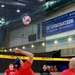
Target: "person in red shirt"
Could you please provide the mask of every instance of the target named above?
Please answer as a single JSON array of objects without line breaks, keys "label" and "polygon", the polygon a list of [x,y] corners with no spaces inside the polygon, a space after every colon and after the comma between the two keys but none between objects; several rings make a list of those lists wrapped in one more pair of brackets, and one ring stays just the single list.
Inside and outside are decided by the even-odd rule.
[{"label": "person in red shirt", "polygon": [[33,62],[33,60],[34,54],[30,53],[31,52],[24,51],[18,48],[16,48],[14,49],[15,53],[20,53],[29,57],[28,60],[26,60],[25,64],[21,59],[17,58],[14,62],[15,68],[17,68],[17,72],[16,70],[15,75],[35,75],[35,74],[31,68],[31,66]]},{"label": "person in red shirt", "polygon": [[54,72],[57,72],[58,70],[56,64],[54,67]]},{"label": "person in red shirt", "polygon": [[69,69],[67,69],[63,71],[62,71],[60,75],[75,75],[75,57],[73,58],[71,58],[69,64]]},{"label": "person in red shirt", "polygon": [[11,63],[10,65],[9,63],[9,68],[5,70],[4,75],[15,75],[15,72],[18,70],[14,69],[14,65]]}]

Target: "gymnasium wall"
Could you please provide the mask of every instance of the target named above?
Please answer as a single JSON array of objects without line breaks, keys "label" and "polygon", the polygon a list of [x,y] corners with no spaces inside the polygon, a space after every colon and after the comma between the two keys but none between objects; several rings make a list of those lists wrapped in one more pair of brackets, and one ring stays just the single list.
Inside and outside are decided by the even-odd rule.
[{"label": "gymnasium wall", "polygon": [[[70,37],[72,37],[72,35],[75,35],[75,30],[71,30],[71,31],[61,33],[50,36],[47,36],[46,39],[46,52],[50,51],[57,50],[61,49],[61,56],[74,56],[75,54],[75,39],[73,38],[74,39],[70,42],[68,42],[68,39]],[[61,15],[65,14],[69,12],[74,11],[75,5],[74,7],[75,4],[71,4],[73,5],[69,5],[61,9],[58,9],[60,10],[51,14],[50,19],[54,18]],[[62,38],[62,40],[60,40],[61,42],[58,41],[58,44],[54,44],[54,42],[52,43],[47,43],[47,41],[54,40],[52,41],[57,40],[59,39]],[[64,37],[67,38],[66,42],[64,38],[63,40]],[[46,18],[49,19],[49,18],[50,17]]]},{"label": "gymnasium wall", "polygon": [[[29,25],[29,26],[26,26],[22,28],[16,29],[15,30],[10,32],[10,36],[9,36],[10,38],[9,38],[9,47],[18,46],[18,45],[29,44],[29,43],[33,43],[28,41],[28,36],[32,34],[37,34],[37,24],[34,24],[34,25]],[[37,41],[41,41],[41,39],[38,39],[36,40],[36,43]],[[40,34],[40,37],[41,37],[41,34]],[[22,36],[23,35],[23,36]],[[37,36],[37,35],[36,35]],[[37,37],[36,38],[37,38]]]},{"label": "gymnasium wall", "polygon": [[[9,47],[11,47],[25,44],[28,44],[32,42],[28,42],[28,35],[32,34],[33,33],[37,33],[37,24],[33,24],[35,25],[30,25],[26,27],[21,28],[16,30],[15,28],[15,30],[10,32],[9,45],[8,43]],[[72,4],[67,6],[63,8],[62,8],[55,12],[51,12],[53,13],[49,15],[51,16],[46,17],[48,18],[44,20],[47,20],[61,15],[75,10],[75,4]],[[42,37],[38,40],[36,41],[49,40],[50,40],[58,38],[61,36],[61,37],[69,35],[75,34],[75,32],[74,34],[75,30],[73,30],[71,31],[62,33],[50,36],[46,37],[47,38],[42,38]],[[51,46],[48,44],[47,43],[46,49],[47,53],[49,51],[55,50],[68,48],[67,47],[67,45],[62,45],[62,44],[59,46],[55,45],[51,45]],[[74,48],[74,44],[75,46],[74,42],[73,44],[68,45],[69,48]],[[22,34],[24,34],[24,38],[22,38]],[[42,34],[43,33],[40,33],[40,37]],[[32,30],[33,28],[33,32]],[[41,29],[40,31],[42,31]],[[16,36],[17,36],[17,37],[16,38]],[[63,44],[64,44],[64,43],[63,42]]]},{"label": "gymnasium wall", "polygon": [[[45,64],[51,66],[49,65],[53,65],[54,67],[54,65],[58,66],[58,70],[60,73],[60,69],[59,65],[65,65],[68,66],[68,61],[50,61],[38,60],[34,60],[32,66],[32,70],[33,68],[34,72],[39,73],[42,68],[43,65]],[[0,58],[0,73],[3,73],[8,67],[10,63],[14,63],[14,59],[9,59],[4,58]],[[18,54],[11,52],[4,52],[6,53],[2,52],[1,51],[0,55],[11,55],[12,57],[13,58],[14,58],[14,56],[24,56],[25,55],[19,54]],[[51,53],[49,52],[46,53],[46,52],[42,53],[34,53],[35,57],[49,57]],[[53,54],[52,58],[56,56],[57,53],[58,54],[59,53],[60,55],[59,50],[58,53],[53,52],[56,53],[54,54]],[[13,56],[13,53],[15,55]],[[25,61],[24,59],[23,61]],[[60,62],[61,62],[61,63],[60,64]],[[63,63],[64,63],[65,64],[63,64]]]}]

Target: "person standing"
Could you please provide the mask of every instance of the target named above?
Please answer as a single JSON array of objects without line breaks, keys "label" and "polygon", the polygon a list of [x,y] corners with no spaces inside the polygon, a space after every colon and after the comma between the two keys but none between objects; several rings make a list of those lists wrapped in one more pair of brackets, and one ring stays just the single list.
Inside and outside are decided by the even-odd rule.
[{"label": "person standing", "polygon": [[49,73],[51,72],[48,70],[46,65],[43,65],[43,69],[40,71],[40,75],[53,75]]},{"label": "person standing", "polygon": [[34,54],[26,51],[24,51],[18,48],[16,48],[14,49],[15,53],[19,53],[25,55],[29,57],[27,61],[26,59],[26,62],[23,62],[21,59],[17,58],[14,62],[15,67],[17,70],[15,73],[15,75],[35,75],[35,74],[31,68],[31,66],[33,62],[33,60]]},{"label": "person standing", "polygon": [[71,58],[69,62],[69,68],[63,71],[62,71],[60,75],[75,75],[75,57],[73,58]]},{"label": "person standing", "polygon": [[11,64],[13,63],[9,64],[9,68],[5,70],[4,75],[15,75],[15,71],[16,73],[17,69],[15,69],[13,64]]}]

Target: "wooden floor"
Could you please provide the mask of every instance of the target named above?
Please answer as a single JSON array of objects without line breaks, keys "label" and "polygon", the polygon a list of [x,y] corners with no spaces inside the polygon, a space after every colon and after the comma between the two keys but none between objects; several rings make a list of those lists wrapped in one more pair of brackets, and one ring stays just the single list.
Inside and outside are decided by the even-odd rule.
[{"label": "wooden floor", "polygon": [[[50,73],[53,75],[60,75],[60,73],[58,72],[54,72],[56,73]],[[36,75],[41,75],[38,73],[36,73]],[[0,73],[0,75],[3,75],[3,73]]]},{"label": "wooden floor", "polygon": [[[55,73],[50,73],[53,75],[60,75],[60,72],[53,72]],[[36,73],[36,75],[41,75],[38,73]]]}]

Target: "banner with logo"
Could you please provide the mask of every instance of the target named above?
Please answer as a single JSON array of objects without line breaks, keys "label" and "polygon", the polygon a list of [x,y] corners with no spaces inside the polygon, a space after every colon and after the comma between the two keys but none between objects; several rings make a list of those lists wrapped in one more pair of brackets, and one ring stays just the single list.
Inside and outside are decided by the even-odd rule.
[{"label": "banner with logo", "polygon": [[42,23],[42,35],[43,37],[48,36],[55,34],[58,34],[59,33],[68,31],[73,30],[75,29],[75,11],[68,13],[57,17],[46,21]]}]

